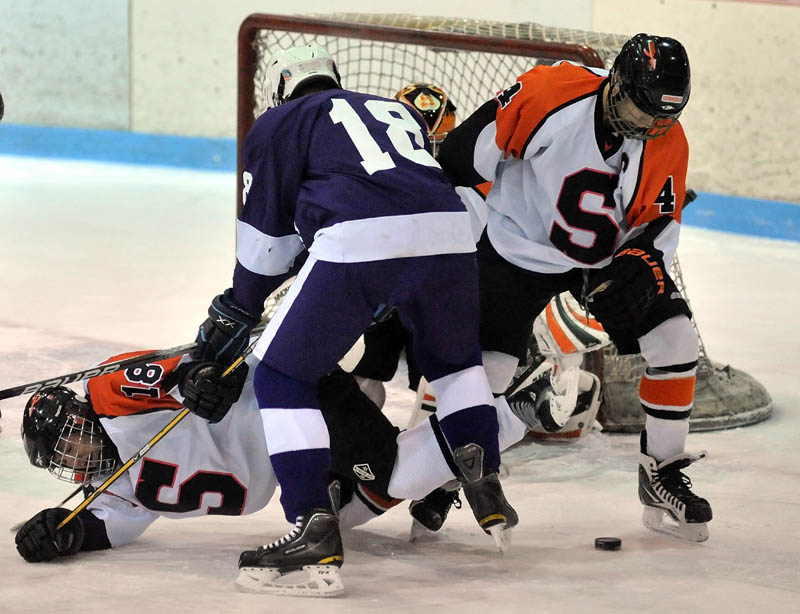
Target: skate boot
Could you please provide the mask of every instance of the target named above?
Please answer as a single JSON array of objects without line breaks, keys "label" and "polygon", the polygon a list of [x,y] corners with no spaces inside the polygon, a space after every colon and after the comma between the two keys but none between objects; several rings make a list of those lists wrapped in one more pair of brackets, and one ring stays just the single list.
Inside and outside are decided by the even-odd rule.
[{"label": "skate boot", "polygon": [[[707,457],[706,451],[696,455],[686,454],[676,455],[659,463],[646,452],[646,431],[641,432],[641,453],[639,459],[639,497],[644,507],[642,519],[644,526],[652,530],[696,542],[702,542],[708,539],[709,534],[706,523],[712,519],[712,511],[708,501],[694,494],[691,489],[691,480],[680,471],[692,463]],[[664,522],[666,513],[674,522]]]},{"label": "skate boot", "polygon": [[436,532],[441,528],[451,508],[461,509],[462,504],[458,491],[460,482],[454,481],[454,489],[446,488],[450,483],[444,487],[436,489],[422,499],[412,501],[409,506],[409,511],[413,519],[410,542],[431,532]]},{"label": "skate boot", "polygon": [[236,582],[239,587],[248,591],[297,596],[329,597],[343,593],[343,585],[339,569],[343,561],[343,550],[338,519],[330,508],[315,508],[297,518],[294,528],[286,535],[273,543],[241,553],[238,564],[240,572]]},{"label": "skate boot", "polygon": [[476,444],[470,443],[455,449],[453,453],[453,459],[461,474],[461,480],[465,496],[480,527],[488,534],[492,536],[499,551],[504,554],[510,546],[510,535],[508,531],[518,523],[518,515],[505,498],[497,471],[484,475],[483,467],[483,448]]},{"label": "skate boot", "polygon": [[557,431],[561,427],[556,424],[550,412],[550,401],[553,394],[552,387],[548,378],[541,378],[536,380],[530,385],[515,392],[506,399],[513,414],[522,421],[530,429],[540,426],[549,432]]}]

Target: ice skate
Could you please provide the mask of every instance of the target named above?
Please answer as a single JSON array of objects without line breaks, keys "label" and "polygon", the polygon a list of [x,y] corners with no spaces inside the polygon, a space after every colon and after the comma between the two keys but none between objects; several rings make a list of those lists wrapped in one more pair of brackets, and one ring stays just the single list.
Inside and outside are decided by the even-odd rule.
[{"label": "ice skate", "polygon": [[480,527],[493,538],[499,551],[504,554],[510,547],[510,529],[518,524],[518,515],[505,498],[497,471],[484,475],[483,468],[483,447],[470,443],[455,449],[453,453],[454,461],[460,472],[464,494]]},{"label": "ice skate", "polygon": [[409,506],[409,511],[413,519],[410,538],[412,542],[439,530],[443,525],[451,508],[461,509],[462,504],[458,491],[460,482],[454,481],[454,486],[450,488],[451,482],[441,488],[437,488],[422,499],[412,501]]},{"label": "ice skate", "polygon": [[543,425],[542,415],[547,414],[544,421],[550,425],[553,421],[550,411],[550,401],[553,395],[552,387],[548,377],[542,377],[515,392],[506,399],[513,414],[523,421],[529,430]]},{"label": "ice skate", "polygon": [[297,518],[294,528],[286,535],[273,543],[241,553],[238,564],[240,572],[236,582],[238,586],[247,591],[296,596],[329,597],[342,593],[344,588],[340,573],[343,557],[343,549],[338,520],[330,508],[315,508]]},{"label": "ice skate", "polygon": [[691,489],[691,480],[680,471],[693,463],[706,457],[706,451],[696,455],[682,454],[671,457],[659,463],[646,452],[646,431],[641,432],[641,451],[639,463],[639,497],[644,507],[642,519],[644,526],[652,530],[695,542],[703,542],[709,538],[707,524],[712,518],[712,511],[708,501],[694,494]]}]

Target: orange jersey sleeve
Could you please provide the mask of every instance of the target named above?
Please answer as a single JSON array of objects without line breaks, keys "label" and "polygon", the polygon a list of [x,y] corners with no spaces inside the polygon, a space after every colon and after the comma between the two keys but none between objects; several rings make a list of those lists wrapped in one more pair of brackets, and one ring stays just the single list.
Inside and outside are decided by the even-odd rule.
[{"label": "orange jersey sleeve", "polygon": [[[166,377],[175,370],[180,362],[181,357],[175,357],[127,368],[113,373],[96,377],[90,380],[86,386],[96,414],[102,417],[116,417],[151,411],[181,409],[181,404],[164,390],[162,386]],[[150,351],[136,351],[118,355],[110,358],[105,362],[115,361],[150,353]]]},{"label": "orange jersey sleeve", "polygon": [[585,68],[567,62],[553,66],[537,66],[519,77],[517,83],[500,93],[496,98],[498,105],[496,120],[496,144],[507,156],[522,157],[526,146],[543,122],[554,112],[573,101],[596,94],[605,78]]},{"label": "orange jersey sleeve", "polygon": [[688,165],[688,144],[682,126],[677,122],[667,134],[645,143],[641,168],[641,174],[633,200],[626,214],[628,228],[644,225],[663,215],[670,215],[680,224],[686,189],[686,176]]}]

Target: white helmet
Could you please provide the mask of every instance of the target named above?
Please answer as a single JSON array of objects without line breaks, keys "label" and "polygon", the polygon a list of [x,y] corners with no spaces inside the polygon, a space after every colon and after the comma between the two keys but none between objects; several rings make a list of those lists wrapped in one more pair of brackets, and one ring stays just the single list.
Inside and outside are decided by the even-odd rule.
[{"label": "white helmet", "polygon": [[293,47],[285,50],[278,51],[270,57],[267,63],[264,86],[264,98],[267,108],[272,108],[292,99],[293,95],[301,84],[307,85],[311,82],[326,81],[333,87],[341,87],[341,79],[334,61],[330,54],[318,43],[314,42],[304,46]]}]

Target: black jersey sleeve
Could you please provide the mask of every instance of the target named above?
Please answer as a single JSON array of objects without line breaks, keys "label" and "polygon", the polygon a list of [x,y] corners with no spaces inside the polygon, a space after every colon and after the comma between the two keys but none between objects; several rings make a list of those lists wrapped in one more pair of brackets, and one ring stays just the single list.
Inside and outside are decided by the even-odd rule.
[{"label": "black jersey sleeve", "polygon": [[481,176],[474,166],[474,153],[478,136],[485,127],[496,120],[498,104],[496,99],[492,99],[484,104],[452,131],[448,135],[440,147],[437,159],[445,174],[454,186],[475,186],[490,180]]}]

